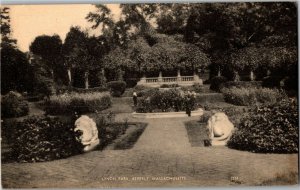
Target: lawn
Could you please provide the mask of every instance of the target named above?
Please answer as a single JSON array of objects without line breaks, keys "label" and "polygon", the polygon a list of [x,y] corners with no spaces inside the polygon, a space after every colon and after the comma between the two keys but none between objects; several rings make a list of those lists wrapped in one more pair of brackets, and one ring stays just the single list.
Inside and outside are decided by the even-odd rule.
[{"label": "lawn", "polygon": [[186,128],[189,140],[190,143],[192,147],[204,147],[205,145],[205,141],[209,140],[208,133],[206,127],[206,123],[202,123],[198,121],[192,120],[194,121],[189,121],[185,122],[185,128]]}]

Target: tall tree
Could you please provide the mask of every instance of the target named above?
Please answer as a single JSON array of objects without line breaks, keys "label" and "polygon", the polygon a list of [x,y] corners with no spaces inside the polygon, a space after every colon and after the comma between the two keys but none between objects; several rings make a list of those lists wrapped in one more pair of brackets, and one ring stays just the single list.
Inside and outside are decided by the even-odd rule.
[{"label": "tall tree", "polygon": [[1,40],[1,50],[3,47],[7,47],[9,46],[15,48],[16,46],[16,40],[11,38],[11,33],[10,18],[9,14],[10,8],[6,7],[1,7],[0,10],[1,11],[0,18]]},{"label": "tall tree", "polygon": [[62,41],[58,35],[49,36],[45,35],[43,35],[35,38],[35,39],[31,44],[29,48],[32,53],[41,57],[45,65],[44,65],[49,71],[53,80],[55,79],[54,75],[54,71],[57,67],[61,67],[62,65],[60,64],[62,59],[61,55],[62,51]]}]

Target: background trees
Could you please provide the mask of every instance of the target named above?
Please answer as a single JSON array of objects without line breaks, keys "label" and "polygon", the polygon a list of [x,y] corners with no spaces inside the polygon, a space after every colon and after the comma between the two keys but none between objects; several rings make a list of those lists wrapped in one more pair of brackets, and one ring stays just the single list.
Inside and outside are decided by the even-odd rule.
[{"label": "background trees", "polygon": [[287,77],[297,79],[297,18],[297,9],[295,3],[286,2],[264,3],[252,2],[243,2],[241,3],[206,3],[160,4],[120,4],[121,14],[119,19],[112,19],[111,9],[104,5],[96,5],[96,10],[87,14],[86,19],[93,24],[92,29],[101,31],[99,36],[90,36],[88,30],[83,30],[78,27],[71,27],[64,42],[57,35],[49,36],[44,35],[36,37],[30,46],[30,50],[35,60],[30,64],[26,62],[26,56],[17,50],[16,41],[10,37],[9,8],[1,8],[1,32],[2,36],[1,49],[7,56],[2,54],[2,76],[7,77],[8,83],[1,85],[8,89],[21,88],[20,86],[25,79],[21,79],[17,84],[5,74],[6,70],[29,73],[27,66],[34,67],[44,76],[52,78],[56,84],[83,87],[87,88],[102,85],[106,77],[108,81],[123,79],[127,81],[132,79],[137,80],[145,74],[149,76],[157,76],[160,70],[167,75],[175,76],[179,68],[184,75],[189,75],[196,71],[201,71],[210,68],[210,79],[218,74],[226,76],[229,80],[238,80],[240,74],[242,80],[254,80],[255,76],[260,80],[267,75],[267,70],[271,71],[271,75],[278,76],[282,79]]},{"label": "background trees", "polygon": [[28,91],[32,91],[33,87],[31,83],[32,81],[32,75],[29,63],[25,53],[22,52],[17,48],[15,39],[11,38],[11,32],[9,12],[9,8],[5,7],[1,7],[1,53],[1,95],[13,90],[21,92]]}]

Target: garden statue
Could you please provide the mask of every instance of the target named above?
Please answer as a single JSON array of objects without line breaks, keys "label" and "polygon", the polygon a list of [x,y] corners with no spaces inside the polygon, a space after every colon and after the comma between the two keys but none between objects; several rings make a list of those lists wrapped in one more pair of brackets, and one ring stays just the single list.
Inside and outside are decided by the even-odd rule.
[{"label": "garden statue", "polygon": [[211,145],[226,145],[227,141],[230,139],[234,126],[229,120],[225,113],[221,112],[217,112],[209,118],[207,126],[207,128],[209,131],[209,137],[211,141]]},{"label": "garden statue", "polygon": [[82,131],[82,135],[80,138],[81,142],[84,146],[84,151],[86,152],[92,150],[99,144],[98,131],[96,125],[96,124],[92,119],[85,115],[83,115],[75,121],[75,131]]}]

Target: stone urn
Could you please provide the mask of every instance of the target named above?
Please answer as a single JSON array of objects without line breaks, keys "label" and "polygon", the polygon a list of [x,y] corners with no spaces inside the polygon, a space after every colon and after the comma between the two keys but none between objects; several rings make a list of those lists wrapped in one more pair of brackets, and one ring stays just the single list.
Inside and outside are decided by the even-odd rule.
[{"label": "stone urn", "polygon": [[207,128],[209,132],[209,137],[211,141],[211,145],[213,146],[222,145],[226,145],[231,136],[234,129],[234,125],[230,121],[225,113],[221,112],[217,112],[209,118],[207,125]]},{"label": "stone urn", "polygon": [[81,137],[80,138],[81,142],[84,146],[84,151],[86,152],[95,149],[96,147],[100,142],[99,138],[98,137],[98,130],[96,126],[96,123],[89,117],[85,115],[83,115],[75,121],[75,131],[81,131],[82,133]]}]

